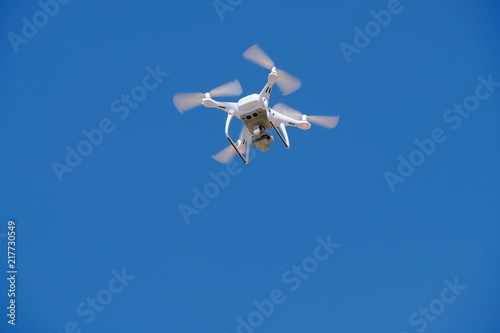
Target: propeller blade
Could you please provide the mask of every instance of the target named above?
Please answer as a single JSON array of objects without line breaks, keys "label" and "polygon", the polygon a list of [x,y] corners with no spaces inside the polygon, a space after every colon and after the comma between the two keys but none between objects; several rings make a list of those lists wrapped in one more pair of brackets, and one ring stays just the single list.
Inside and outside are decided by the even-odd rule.
[{"label": "propeller blade", "polygon": [[217,161],[223,164],[225,164],[229,162],[233,159],[236,154],[236,152],[233,147],[234,146],[230,145],[215,155],[212,155],[213,158]]},{"label": "propeller blade", "polygon": [[303,114],[300,112],[282,103],[279,103],[275,105],[271,108],[278,112],[289,117],[297,120],[301,120]]},{"label": "propeller blade", "polygon": [[[201,105],[202,101],[206,94],[203,93],[179,93],[174,96],[173,100],[175,105],[178,110],[182,113],[199,105]],[[235,96],[241,95],[242,91],[241,85],[237,79],[219,87],[212,89],[209,93],[212,97]]]},{"label": "propeller blade", "polygon": [[301,86],[301,81],[295,77],[288,73],[282,70],[278,70],[278,78],[277,82],[276,82],[278,86],[283,93],[283,95],[287,95],[292,93],[299,89]]},{"label": "propeller blade", "polygon": [[241,85],[237,79],[233,81],[225,84],[219,87],[212,89],[209,93],[212,97],[233,96],[238,96],[242,94],[242,89]]},{"label": "propeller blade", "polygon": [[[275,65],[271,58],[256,44],[255,44],[243,53],[244,58],[261,66],[270,70],[275,66]],[[282,70],[278,70],[278,80],[277,82],[278,86],[282,91],[285,96],[297,90],[301,87],[301,81],[298,79]]]},{"label": "propeller blade", "polygon": [[201,105],[204,94],[202,93],[179,93],[174,96],[173,100],[176,107],[180,113],[182,113],[199,105]]},{"label": "propeller blade", "polygon": [[259,44],[255,44],[244,52],[243,56],[244,58],[261,66],[270,70],[274,67],[274,63],[269,56],[257,45]]},{"label": "propeller blade", "polygon": [[[311,122],[326,128],[335,128],[337,125],[339,120],[339,116],[318,116],[312,115],[310,116],[306,116],[307,121]],[[301,120],[303,115],[302,113],[282,103],[278,103],[271,108],[280,113],[289,117],[297,120]]]},{"label": "propeller blade", "polygon": [[339,120],[339,116],[307,116],[307,120],[318,125],[322,126],[326,128],[335,128],[337,125]]},{"label": "propeller blade", "polygon": [[[215,155],[211,156],[217,161],[223,164],[229,163],[234,157],[236,154],[236,152],[232,145],[230,145]],[[239,140],[243,140],[243,139],[246,129],[244,125],[239,136]],[[242,154],[244,151],[239,150]],[[242,149],[241,145],[239,149]]]}]

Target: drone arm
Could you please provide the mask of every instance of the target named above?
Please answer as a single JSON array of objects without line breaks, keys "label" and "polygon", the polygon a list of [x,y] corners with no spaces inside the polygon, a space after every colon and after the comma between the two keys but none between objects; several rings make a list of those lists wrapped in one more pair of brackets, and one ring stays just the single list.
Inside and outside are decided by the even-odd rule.
[{"label": "drone arm", "polygon": [[275,66],[271,69],[271,71],[268,76],[268,82],[262,91],[261,90],[260,96],[265,98],[265,99],[269,100],[269,98],[272,88],[274,84],[278,79],[278,72]]},{"label": "drone arm", "polygon": [[225,102],[221,102],[213,100],[211,97],[207,97],[209,98],[203,98],[202,103],[205,107],[216,108],[220,109],[226,112],[230,112],[228,111],[235,108],[237,104],[235,103]]},{"label": "drone arm", "polygon": [[226,121],[225,130],[225,134],[227,138],[233,147],[245,164],[248,164],[248,158],[246,159],[244,158],[236,146],[236,145],[231,138],[228,132],[230,123],[233,117],[234,113],[233,109],[228,112],[228,116]]},{"label": "drone arm", "polygon": [[307,121],[305,117],[303,116],[301,120],[298,120],[270,109],[271,119],[273,119],[274,123],[277,124],[284,123],[285,126],[292,126],[297,127],[303,130],[308,130],[311,126],[311,124]]}]

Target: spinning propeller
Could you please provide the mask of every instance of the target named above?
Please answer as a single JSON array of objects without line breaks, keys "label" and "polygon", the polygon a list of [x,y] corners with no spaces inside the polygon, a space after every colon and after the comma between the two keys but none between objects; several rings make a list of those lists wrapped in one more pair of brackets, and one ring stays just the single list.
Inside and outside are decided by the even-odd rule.
[{"label": "spinning propeller", "polygon": [[312,123],[314,123],[323,127],[329,128],[333,128],[337,126],[339,120],[339,116],[311,116],[305,115],[298,111],[282,103],[277,103],[279,104],[274,105],[272,109],[282,114],[294,119],[299,120],[306,120]]},{"label": "spinning propeller", "polygon": [[175,95],[173,99],[175,105],[178,110],[182,113],[197,106],[202,104],[202,99],[206,97],[216,97],[239,96],[242,92],[242,88],[238,80],[235,80],[214,89],[207,93],[180,93]]},{"label": "spinning propeller", "polygon": [[[276,67],[271,58],[256,44],[255,44],[244,52],[243,57],[248,60],[267,69],[271,70]],[[280,89],[283,93],[283,95],[287,95],[297,90],[301,87],[301,81],[293,76],[282,70],[278,70],[278,79],[276,83]]]}]

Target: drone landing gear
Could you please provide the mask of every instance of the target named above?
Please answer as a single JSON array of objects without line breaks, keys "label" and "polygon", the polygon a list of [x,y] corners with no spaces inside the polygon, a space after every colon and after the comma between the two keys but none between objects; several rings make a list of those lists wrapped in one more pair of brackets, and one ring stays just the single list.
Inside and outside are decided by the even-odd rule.
[{"label": "drone landing gear", "polygon": [[282,130],[285,137],[284,138],[275,126],[271,120],[270,123],[285,146],[287,148],[289,148],[289,144],[288,137],[285,126],[282,122],[280,125],[281,130]]},{"label": "drone landing gear", "polygon": [[227,136],[227,137],[229,141],[233,147],[245,164],[249,164],[248,163],[247,159],[245,159],[238,149],[235,144],[229,136]]},{"label": "drone landing gear", "polygon": [[[229,135],[228,131],[229,125],[233,116],[233,113],[229,111],[228,116],[226,122],[225,130],[225,134],[227,138],[231,144],[234,149],[238,154],[245,164],[248,164],[248,160],[242,155],[236,145],[233,141]],[[248,150],[247,152],[247,159],[248,157]]]}]

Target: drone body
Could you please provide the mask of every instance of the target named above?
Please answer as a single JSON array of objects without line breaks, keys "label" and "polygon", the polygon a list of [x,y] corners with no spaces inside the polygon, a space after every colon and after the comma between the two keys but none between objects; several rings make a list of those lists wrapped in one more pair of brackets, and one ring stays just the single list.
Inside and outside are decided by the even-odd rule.
[{"label": "drone body", "polygon": [[[237,103],[216,101],[211,97],[224,96],[239,96],[242,92],[241,86],[237,80],[224,85],[207,93],[178,94],[174,96],[174,103],[181,113],[200,104],[206,107],[216,108],[228,112],[225,128],[225,134],[231,145],[214,156],[216,160],[222,163],[228,163],[237,153],[244,162],[248,164],[250,145],[264,152],[269,150],[269,144],[274,141],[273,136],[266,131],[274,130],[287,149],[290,145],[286,126],[293,126],[305,130],[310,129],[312,122],[331,129],[338,124],[338,117],[324,116],[307,116],[285,105],[280,103],[271,108],[268,103],[273,86],[276,82],[285,95],[297,90],[301,84],[299,80],[282,70],[277,70],[272,61],[256,44],[244,53],[245,58],[269,69],[268,82],[259,94],[252,94],[242,98]],[[244,125],[238,140],[234,142],[228,133],[230,124],[233,117],[240,119]]]}]

